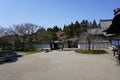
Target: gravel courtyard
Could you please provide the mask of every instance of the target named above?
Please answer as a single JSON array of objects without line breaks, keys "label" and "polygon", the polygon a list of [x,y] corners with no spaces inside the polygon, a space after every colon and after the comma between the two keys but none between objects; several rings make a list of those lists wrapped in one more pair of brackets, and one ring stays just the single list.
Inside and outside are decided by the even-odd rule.
[{"label": "gravel courtyard", "polygon": [[114,58],[111,54],[95,55],[90,55],[84,54],[86,55],[76,53],[73,51],[53,51],[48,53],[41,52],[43,53],[38,53],[24,56],[24,57],[19,58],[17,62],[1,64],[0,67],[0,80],[120,80],[120,66],[117,66]]}]

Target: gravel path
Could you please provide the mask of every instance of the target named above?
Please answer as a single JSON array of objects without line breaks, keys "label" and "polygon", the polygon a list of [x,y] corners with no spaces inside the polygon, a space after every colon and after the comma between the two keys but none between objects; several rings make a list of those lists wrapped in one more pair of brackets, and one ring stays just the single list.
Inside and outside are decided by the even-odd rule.
[{"label": "gravel path", "polygon": [[109,54],[99,55],[88,55],[78,54],[73,51],[52,51],[54,52],[44,53],[45,52],[33,54],[24,56],[25,57],[19,58],[20,59],[16,62],[12,63],[7,63],[0,65],[0,80],[120,80],[120,66],[117,66],[115,60],[113,60],[113,56]]}]

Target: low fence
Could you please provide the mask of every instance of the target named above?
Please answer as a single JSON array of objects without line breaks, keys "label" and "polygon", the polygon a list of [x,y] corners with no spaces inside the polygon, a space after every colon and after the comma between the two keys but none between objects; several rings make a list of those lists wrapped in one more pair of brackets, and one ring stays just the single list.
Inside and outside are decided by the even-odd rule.
[{"label": "low fence", "polygon": [[[105,49],[112,46],[110,42],[108,41],[99,41],[95,42],[92,42],[90,45],[90,49],[96,50],[99,49]],[[78,48],[83,49],[88,49],[89,45],[87,42],[79,42],[78,44]]]},{"label": "low fence", "polygon": [[34,48],[37,49],[50,49],[50,44],[34,44]]},{"label": "low fence", "polygon": [[[93,42],[90,44],[90,48],[94,50],[101,49],[105,49],[112,46],[112,44],[108,41],[95,41],[97,42]],[[34,44],[34,48],[39,49],[50,49],[50,44]],[[78,43],[78,48],[81,49],[88,49],[89,46],[87,42],[83,41],[82,41]],[[68,44],[64,44],[64,48],[68,48]],[[61,49],[61,45],[57,45],[60,47]],[[74,48],[74,47],[73,46],[73,48]]]}]

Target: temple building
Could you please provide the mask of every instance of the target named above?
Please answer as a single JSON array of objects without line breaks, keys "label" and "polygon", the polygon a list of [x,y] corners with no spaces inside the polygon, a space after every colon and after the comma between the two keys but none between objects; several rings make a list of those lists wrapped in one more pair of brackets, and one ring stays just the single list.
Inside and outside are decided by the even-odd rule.
[{"label": "temple building", "polygon": [[114,35],[110,36],[110,39],[113,45],[120,45],[120,8],[118,8],[114,10],[114,17],[110,26],[105,30],[103,30],[107,33],[105,34],[112,34]]},{"label": "temple building", "polygon": [[106,32],[102,32],[105,30],[109,28],[109,27],[112,23],[112,19],[101,19],[100,22],[100,26],[102,33],[106,36],[107,36]]}]

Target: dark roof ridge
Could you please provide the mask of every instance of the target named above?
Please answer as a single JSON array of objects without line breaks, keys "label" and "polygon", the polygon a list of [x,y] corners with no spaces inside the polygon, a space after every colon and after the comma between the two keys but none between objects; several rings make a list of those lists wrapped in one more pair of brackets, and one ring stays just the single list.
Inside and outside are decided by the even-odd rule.
[{"label": "dark roof ridge", "polygon": [[112,21],[112,19],[100,19],[100,21]]}]

